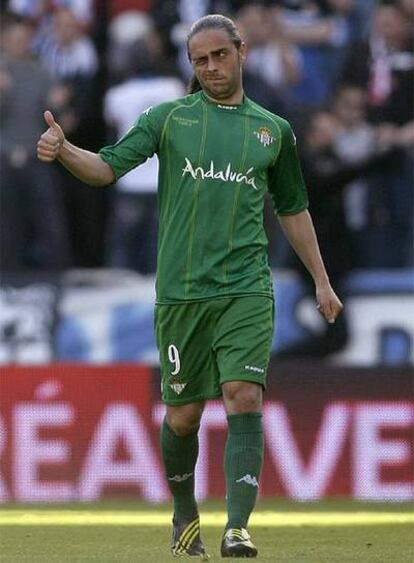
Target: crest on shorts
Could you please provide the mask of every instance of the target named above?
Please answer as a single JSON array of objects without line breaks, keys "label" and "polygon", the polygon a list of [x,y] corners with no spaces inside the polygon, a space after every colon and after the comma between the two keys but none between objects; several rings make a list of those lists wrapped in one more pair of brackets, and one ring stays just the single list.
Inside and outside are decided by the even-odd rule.
[{"label": "crest on shorts", "polygon": [[260,127],[258,131],[254,131],[254,135],[257,137],[260,142],[264,147],[269,146],[275,141],[274,137],[272,137],[272,133],[270,129],[266,127]]},{"label": "crest on shorts", "polygon": [[169,385],[177,395],[180,395],[181,393],[184,389],[186,385],[186,383],[173,383]]}]

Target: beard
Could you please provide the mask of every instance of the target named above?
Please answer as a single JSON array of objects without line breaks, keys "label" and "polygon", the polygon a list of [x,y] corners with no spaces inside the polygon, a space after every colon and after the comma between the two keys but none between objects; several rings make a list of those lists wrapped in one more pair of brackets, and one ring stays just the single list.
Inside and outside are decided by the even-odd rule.
[{"label": "beard", "polygon": [[230,87],[230,85],[226,84],[214,84],[208,83],[206,84],[202,85],[203,89],[208,96],[217,99],[225,99],[231,97],[235,91],[235,88]]},{"label": "beard", "polygon": [[228,78],[222,79],[216,81],[210,80],[205,80],[199,79],[200,84],[202,88],[208,96],[214,99],[221,100],[227,99],[233,95],[237,90],[239,86],[240,76],[233,75],[232,78]]}]

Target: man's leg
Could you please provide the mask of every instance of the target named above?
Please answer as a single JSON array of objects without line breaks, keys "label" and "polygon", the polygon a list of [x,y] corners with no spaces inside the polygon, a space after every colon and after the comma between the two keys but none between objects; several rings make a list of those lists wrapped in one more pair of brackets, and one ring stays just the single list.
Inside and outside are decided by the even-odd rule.
[{"label": "man's leg", "polygon": [[167,406],[167,414],[161,430],[161,449],[166,472],[167,481],[174,500],[174,513],[178,519],[191,520],[197,516],[198,511],[194,493],[194,472],[198,454],[198,431],[204,404],[199,402],[182,406]]},{"label": "man's leg", "polygon": [[168,483],[174,498],[174,510],[172,551],[173,555],[196,555],[207,558],[200,536],[198,511],[194,495],[194,473],[198,452],[198,442],[197,435],[205,400],[221,396],[219,373],[213,343],[218,314],[224,300],[215,300],[170,305],[158,304],[155,311],[155,321],[158,348],[160,352],[162,399],[167,406],[167,415],[163,425],[161,442]]},{"label": "man's leg", "polygon": [[167,481],[174,500],[173,535],[171,548],[173,555],[180,556],[184,554],[208,560],[200,535],[199,519],[194,487],[195,483],[194,475],[198,452],[198,430],[204,406],[204,403],[193,403],[182,406],[167,406],[167,412],[161,431],[161,449],[166,472]]},{"label": "man's leg", "polygon": [[260,384],[244,381],[233,381],[222,384],[224,404],[226,408],[228,424],[228,437],[226,446],[224,463],[227,489],[227,498],[228,520],[222,546],[222,555],[236,557],[253,557],[258,553],[246,531],[247,524],[256,502],[263,459],[264,445],[262,423],[262,388]]}]

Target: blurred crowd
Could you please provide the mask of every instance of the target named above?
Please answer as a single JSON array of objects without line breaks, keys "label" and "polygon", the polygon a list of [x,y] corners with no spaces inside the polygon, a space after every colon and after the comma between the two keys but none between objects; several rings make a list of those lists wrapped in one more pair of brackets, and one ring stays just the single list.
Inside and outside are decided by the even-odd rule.
[{"label": "blurred crowd", "polygon": [[[265,0],[261,1],[221,0],[8,0],[1,2],[0,92],[1,134],[1,267],[3,271],[101,267],[129,268],[144,274],[156,271],[157,202],[156,198],[157,164],[154,158],[107,190],[88,187],[76,180],[59,164],[47,166],[36,160],[36,139],[46,128],[42,112],[50,108],[70,141],[94,151],[122,136],[147,107],[184,95],[192,70],[187,58],[185,40],[191,22],[208,13],[220,12],[235,19],[250,50],[243,77],[247,95],[270,110],[290,120],[296,132],[310,199],[310,207],[330,275],[336,284],[354,268],[397,268],[413,266],[413,150],[414,146],[413,93],[413,30],[414,0]],[[269,205],[266,210],[270,244],[271,266],[301,269],[280,233]]]}]

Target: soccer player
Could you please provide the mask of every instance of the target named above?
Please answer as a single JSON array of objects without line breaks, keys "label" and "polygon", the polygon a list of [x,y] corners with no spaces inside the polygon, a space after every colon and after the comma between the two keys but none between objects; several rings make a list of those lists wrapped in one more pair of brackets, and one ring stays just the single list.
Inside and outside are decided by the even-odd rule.
[{"label": "soccer player", "polygon": [[222,557],[256,557],[257,551],[246,528],[257,497],[263,458],[262,403],[274,326],[274,306],[271,275],[267,259],[267,242],[263,225],[264,193],[270,192],[280,222],[288,238],[315,281],[317,307],[328,322],[333,323],[343,307],[329,283],[307,207],[308,201],[298,161],[295,137],[288,122],[260,107],[243,94],[242,67],[247,51],[233,22],[222,15],[208,15],[194,23],[188,37],[188,52],[194,71],[190,94],[186,97],[150,108],[141,115],[134,126],[117,144],[103,148],[97,155],[69,143],[50,112],[44,112],[49,129],[39,139],[37,156],[46,163],[57,159],[73,174],[85,182],[97,186],[109,185],[154,154],[159,158],[159,202],[160,224],[156,292],[156,332],[161,364],[163,399],[168,408],[161,432],[161,447],[168,482],[174,501],[172,553],[208,559],[200,536],[199,515],[194,493],[194,474],[198,451],[198,429],[206,400],[222,396],[227,414],[228,432],[224,463],[226,480],[228,518],[221,544]]}]

